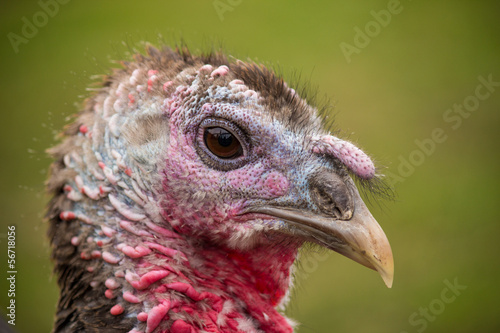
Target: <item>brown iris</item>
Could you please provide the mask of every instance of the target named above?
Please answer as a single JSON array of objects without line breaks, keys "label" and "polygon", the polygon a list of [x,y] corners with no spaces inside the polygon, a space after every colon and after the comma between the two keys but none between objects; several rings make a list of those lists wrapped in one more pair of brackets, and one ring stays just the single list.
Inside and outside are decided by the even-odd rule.
[{"label": "brown iris", "polygon": [[204,140],[207,147],[213,154],[220,158],[225,159],[232,159],[240,156],[243,154],[243,150],[241,144],[237,138],[230,132],[220,127],[213,127],[209,128],[206,128],[204,132]]}]

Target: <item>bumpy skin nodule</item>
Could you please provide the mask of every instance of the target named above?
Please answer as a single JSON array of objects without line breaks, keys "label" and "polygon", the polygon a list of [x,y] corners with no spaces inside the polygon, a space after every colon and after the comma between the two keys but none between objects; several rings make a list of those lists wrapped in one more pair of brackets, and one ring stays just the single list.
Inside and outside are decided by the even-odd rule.
[{"label": "bumpy skin nodule", "polygon": [[[281,220],[242,214],[247,206],[267,202],[305,208],[313,212],[317,209],[308,191],[308,177],[320,168],[328,168],[346,178],[348,169],[366,180],[373,177],[375,170],[370,159],[354,145],[323,132],[317,113],[278,77],[264,67],[239,61],[229,62],[222,54],[196,57],[186,52],[148,48],[148,56],[140,55],[106,78],[101,89],[88,100],[75,122],[66,129],[64,142],[50,151],[56,160],[52,165],[48,188],[53,194],[48,213],[55,268],[61,290],[54,332],[292,332],[294,324],[280,313],[287,300],[293,265],[303,240],[294,234]],[[229,120],[241,128],[248,140],[247,159],[241,167],[230,170],[218,170],[200,156],[198,127],[207,118]]]}]

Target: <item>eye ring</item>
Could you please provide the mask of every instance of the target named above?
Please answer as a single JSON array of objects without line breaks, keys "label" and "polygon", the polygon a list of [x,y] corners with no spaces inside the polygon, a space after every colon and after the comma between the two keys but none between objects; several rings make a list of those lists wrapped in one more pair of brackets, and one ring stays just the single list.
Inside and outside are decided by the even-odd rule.
[{"label": "eye ring", "polygon": [[196,149],[198,154],[204,163],[215,169],[223,171],[227,171],[236,169],[244,165],[248,159],[250,147],[247,137],[240,127],[228,120],[219,118],[206,118],[199,124],[196,141]]}]

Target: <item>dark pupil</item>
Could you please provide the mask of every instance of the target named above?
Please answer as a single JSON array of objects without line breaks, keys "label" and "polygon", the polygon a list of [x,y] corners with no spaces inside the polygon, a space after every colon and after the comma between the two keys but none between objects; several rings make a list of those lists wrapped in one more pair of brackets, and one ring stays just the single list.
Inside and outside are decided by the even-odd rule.
[{"label": "dark pupil", "polygon": [[232,134],[227,132],[225,133],[220,133],[218,136],[218,142],[221,146],[226,147],[230,146],[232,144],[233,138]]},{"label": "dark pupil", "polygon": [[211,128],[206,128],[204,134],[204,138],[206,146],[211,152],[220,158],[228,159],[232,158],[236,158],[242,155],[243,152],[241,144],[237,138],[230,132],[222,128],[218,127],[213,127]]}]

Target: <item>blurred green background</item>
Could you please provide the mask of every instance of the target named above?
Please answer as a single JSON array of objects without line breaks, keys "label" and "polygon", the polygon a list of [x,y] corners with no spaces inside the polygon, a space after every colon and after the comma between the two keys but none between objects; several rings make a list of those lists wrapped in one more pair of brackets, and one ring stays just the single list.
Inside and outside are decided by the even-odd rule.
[{"label": "blurred green background", "polygon": [[[72,1],[60,5],[57,13],[45,21],[38,1],[9,1],[2,5],[0,21],[0,99],[2,103],[0,197],[1,216],[0,235],[0,307],[4,314],[7,302],[6,265],[6,225],[17,225],[17,332],[49,332],[58,292],[51,271],[45,224],[42,219],[47,198],[43,185],[50,161],[44,151],[55,143],[54,137],[85,96],[92,75],[107,73],[111,60],[126,58],[131,45],[144,41],[173,43],[183,38],[193,50],[203,49],[212,42],[223,45],[231,55],[277,65],[286,73],[297,72],[312,82],[315,89],[332,99],[338,127],[384,165],[397,192],[397,201],[370,205],[390,239],[395,257],[395,281],[392,289],[387,289],[375,273],[335,254],[309,253],[303,259],[299,276],[287,313],[301,323],[298,332],[500,332],[500,296],[499,155],[500,86],[477,88],[481,77],[500,83],[500,7],[498,1],[403,1],[394,8],[386,1],[355,2],[341,1],[259,1],[237,0],[195,1],[129,1]],[[32,23],[34,16],[40,26],[37,32],[24,31],[30,37],[23,40],[23,16]],[[444,280],[468,287],[452,299]],[[440,129],[445,142],[429,143],[434,129]],[[464,103],[469,110],[460,115],[447,110]],[[388,9],[394,9],[390,20],[379,11]],[[419,148],[415,140],[427,143],[426,149]],[[475,99],[476,87],[485,98]],[[376,15],[385,20],[383,25],[374,20]],[[341,46],[354,52],[347,57]]]}]

